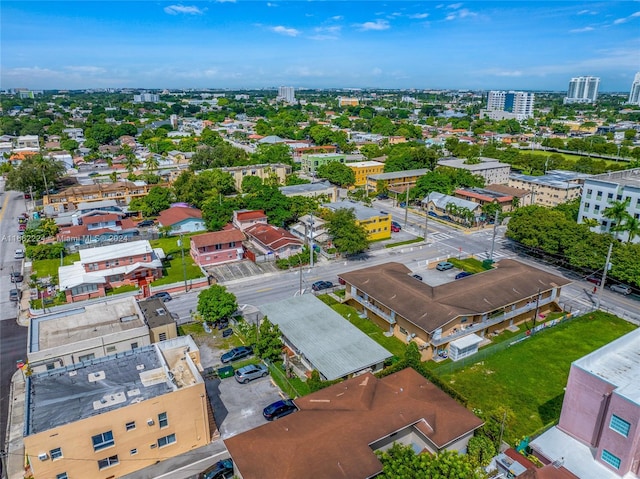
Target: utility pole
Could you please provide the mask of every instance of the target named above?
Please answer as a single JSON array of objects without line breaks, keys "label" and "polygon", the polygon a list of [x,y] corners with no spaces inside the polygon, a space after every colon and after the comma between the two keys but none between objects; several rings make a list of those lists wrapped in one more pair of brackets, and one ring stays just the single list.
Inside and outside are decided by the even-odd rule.
[{"label": "utility pole", "polygon": [[498,222],[499,210],[496,210],[494,221],[494,225],[492,239],[491,250],[489,258],[492,262],[493,260],[494,250],[495,244],[495,240],[497,232],[497,226]]},{"label": "utility pole", "polygon": [[184,254],[183,234],[181,233],[178,241],[181,248],[182,265],[183,269],[183,276],[184,282],[185,292],[188,292],[187,279],[186,266]]},{"label": "utility pole", "polygon": [[299,294],[302,295],[302,256],[299,256]]},{"label": "utility pole", "polygon": [[425,243],[428,243],[428,216],[429,210],[428,212],[429,202],[429,197],[430,193],[427,193],[426,200],[427,201],[425,207],[425,230],[424,239]]},{"label": "utility pole", "polygon": [[313,231],[314,224],[313,217],[313,212],[310,213],[309,235],[310,258],[310,266],[312,269],[314,265],[313,256],[314,258]]},{"label": "utility pole", "polygon": [[610,266],[610,260],[612,252],[613,244],[614,243],[610,243],[609,249],[607,255],[604,269],[601,282],[599,288],[597,292],[595,308],[598,309],[600,308],[601,300],[601,295],[602,291],[605,287],[607,274]]},{"label": "utility pole", "polygon": [[410,187],[407,185],[406,197],[405,204],[404,226],[405,228],[407,227],[408,217],[408,211],[409,193]]},{"label": "utility pole", "polygon": [[538,288],[538,292],[536,300],[536,306],[533,318],[532,328],[532,331],[535,326],[537,317],[538,316],[539,308],[540,292],[541,292],[540,288]]}]

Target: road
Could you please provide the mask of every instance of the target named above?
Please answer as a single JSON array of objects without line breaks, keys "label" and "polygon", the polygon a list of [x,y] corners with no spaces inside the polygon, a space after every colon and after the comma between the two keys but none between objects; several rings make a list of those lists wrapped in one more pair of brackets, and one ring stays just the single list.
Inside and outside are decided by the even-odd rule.
[{"label": "road", "polygon": [[17,304],[9,300],[9,292],[14,286],[10,281],[10,274],[12,270],[21,271],[22,261],[14,259],[15,249],[23,246],[19,241],[17,217],[25,211],[25,203],[22,195],[16,192],[4,192],[4,181],[0,179],[0,204],[2,208],[0,212],[0,449],[4,450],[5,444],[5,433],[7,426],[8,402],[12,375],[16,370],[16,361],[26,359],[26,346],[27,328],[19,326],[16,321],[17,313]]}]

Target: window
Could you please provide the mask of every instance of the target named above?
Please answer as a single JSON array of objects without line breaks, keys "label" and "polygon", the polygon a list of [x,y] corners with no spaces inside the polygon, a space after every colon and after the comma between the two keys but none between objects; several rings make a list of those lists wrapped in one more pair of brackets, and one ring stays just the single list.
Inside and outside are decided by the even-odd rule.
[{"label": "window", "polygon": [[133,342],[132,344],[131,342],[131,348],[132,350],[135,349],[139,347],[137,342]]},{"label": "window", "polygon": [[135,421],[131,421],[131,422],[126,423],[125,427],[126,429],[126,431],[134,430],[136,427]]},{"label": "window", "polygon": [[407,335],[408,333],[406,329],[400,326],[399,325],[399,329],[402,334]]},{"label": "window", "polygon": [[95,358],[95,354],[94,353],[90,353],[90,354],[79,356],[78,359],[81,362],[87,361],[91,360]]},{"label": "window", "polygon": [[56,479],[68,479],[68,476],[66,472],[63,472],[56,475]]},{"label": "window", "polygon": [[46,368],[48,371],[51,370],[55,369],[55,362],[51,363],[46,364]]},{"label": "window", "polygon": [[609,199],[613,199],[613,193],[608,193],[607,198]]},{"label": "window", "polygon": [[157,442],[158,443],[158,447],[163,447],[176,442],[176,438],[175,434],[170,434],[170,435],[163,437],[159,438]]},{"label": "window", "polygon": [[119,463],[118,457],[119,456],[115,455],[98,461],[98,466],[100,470],[116,465]]},{"label": "window", "polygon": [[116,346],[109,346],[106,348],[106,352],[108,353],[115,352],[116,350]]},{"label": "window", "polygon": [[114,446],[115,444],[113,437],[112,431],[107,431],[107,432],[96,435],[92,437],[93,447],[94,447],[94,451],[98,451],[108,447]]},{"label": "window", "polygon": [[73,295],[77,295],[85,293],[89,293],[98,291],[98,285],[96,284],[84,284],[86,285],[82,285],[71,288],[72,294]]},{"label": "window", "polygon": [[615,415],[611,415],[610,428],[611,429],[619,433],[625,437],[628,437],[630,429],[630,423]]},{"label": "window", "polygon": [[605,462],[612,466],[616,469],[619,469],[621,462],[620,458],[617,457],[606,450],[603,450],[601,455],[601,459]]},{"label": "window", "polygon": [[165,332],[163,332],[159,334],[159,339],[160,341],[164,341],[167,340],[167,333]]},{"label": "window", "polygon": [[54,460],[62,458],[63,456],[61,448],[57,448],[50,450],[50,456],[52,460]]},{"label": "window", "polygon": [[168,425],[168,417],[166,412],[164,412],[159,414],[158,415],[158,419],[159,427],[162,428],[167,427]]},{"label": "window", "polygon": [[138,451],[137,452],[137,448],[134,448],[130,450],[130,455],[136,455]]}]

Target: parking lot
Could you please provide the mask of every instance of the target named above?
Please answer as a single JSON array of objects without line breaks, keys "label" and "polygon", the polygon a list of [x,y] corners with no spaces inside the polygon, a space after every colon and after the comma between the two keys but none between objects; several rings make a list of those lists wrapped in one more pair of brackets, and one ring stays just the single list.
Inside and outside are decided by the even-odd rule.
[{"label": "parking lot", "polygon": [[413,273],[421,276],[423,282],[431,286],[438,286],[450,282],[455,281],[455,276],[462,271],[456,267],[445,271],[439,271],[434,267],[428,270],[423,261],[419,267],[414,268]]}]

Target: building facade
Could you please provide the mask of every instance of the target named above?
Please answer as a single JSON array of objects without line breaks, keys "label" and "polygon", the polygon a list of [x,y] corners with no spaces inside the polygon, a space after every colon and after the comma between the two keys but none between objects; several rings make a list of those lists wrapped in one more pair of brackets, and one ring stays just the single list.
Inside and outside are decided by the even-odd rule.
[{"label": "building facade", "polygon": [[75,210],[80,203],[98,202],[105,200],[116,200],[119,205],[128,205],[132,199],[146,196],[151,188],[159,185],[149,185],[145,183],[125,181],[121,181],[114,183],[73,186],[58,193],[43,196],[43,206],[51,205],[60,211]]},{"label": "building facade", "polygon": [[595,103],[597,99],[600,77],[584,76],[582,77],[577,77],[571,78],[568,89],[567,95],[564,99],[564,104],[581,103]]},{"label": "building facade", "polygon": [[237,229],[233,228],[220,231],[212,232],[196,235],[190,237],[190,252],[191,256],[198,265],[202,267],[243,260],[244,256],[244,249],[242,243],[246,238],[245,234]]},{"label": "building facade", "polygon": [[296,103],[295,92],[294,87],[288,86],[280,86],[278,89],[278,93],[277,100],[280,100],[292,104]]},{"label": "building facade", "polygon": [[525,120],[533,117],[533,112],[535,96],[534,93],[519,91],[490,91],[487,98],[487,108],[480,111],[480,117],[486,117],[497,120],[508,119],[515,119],[519,121]]},{"label": "building facade", "polygon": [[265,164],[231,167],[218,168],[222,171],[230,173],[234,180],[236,191],[242,191],[242,182],[245,177],[250,176],[256,176],[262,179],[263,181],[272,177],[275,176],[280,184],[284,185],[286,182],[286,177],[292,173],[292,169],[291,165],[280,163],[276,163],[272,164]]},{"label": "building facade", "polygon": [[431,170],[425,168],[425,169],[406,170],[386,173],[382,173],[370,175],[367,178],[367,185],[366,187],[368,191],[378,191],[385,190],[400,193],[405,192],[407,188],[410,188],[416,185],[417,179],[424,175]]},{"label": "building facade", "polygon": [[324,204],[321,206],[335,212],[337,209],[352,209],[354,213],[356,224],[364,227],[367,233],[367,239],[371,241],[391,238],[391,214],[350,201],[337,201],[339,202]]},{"label": "building facade", "polygon": [[529,192],[529,199],[527,203],[521,203],[520,207],[530,204],[551,207],[568,202],[576,198],[580,197],[584,182],[590,175],[568,171],[558,170],[553,170],[542,176],[535,176],[512,173],[509,177],[507,185],[512,188]]},{"label": "building facade", "polygon": [[304,174],[311,176],[315,176],[318,167],[333,162],[346,163],[346,155],[335,153],[320,153],[318,154],[314,154],[302,155],[301,160],[301,169]]},{"label": "building facade", "polygon": [[630,104],[636,105],[640,105],[640,72],[637,72],[634,77],[630,91],[628,102]]},{"label": "building facade", "polygon": [[362,187],[366,186],[367,178],[369,175],[382,173],[384,169],[384,163],[379,162],[375,161],[364,161],[358,162],[346,163],[347,166],[354,171],[355,176],[355,180],[354,187]]},{"label": "building facade", "polygon": [[314,198],[325,198],[327,201],[334,202],[338,200],[338,190],[336,186],[327,181],[321,181],[319,182],[279,187],[279,189],[284,195],[289,197],[294,196],[302,196]]},{"label": "building facade", "polygon": [[438,165],[451,168],[468,170],[471,174],[482,177],[485,181],[485,184],[507,184],[511,172],[511,168],[509,164],[500,162],[492,158],[480,157],[480,162],[476,164],[467,164],[464,159],[454,158],[444,158],[438,161]]}]

